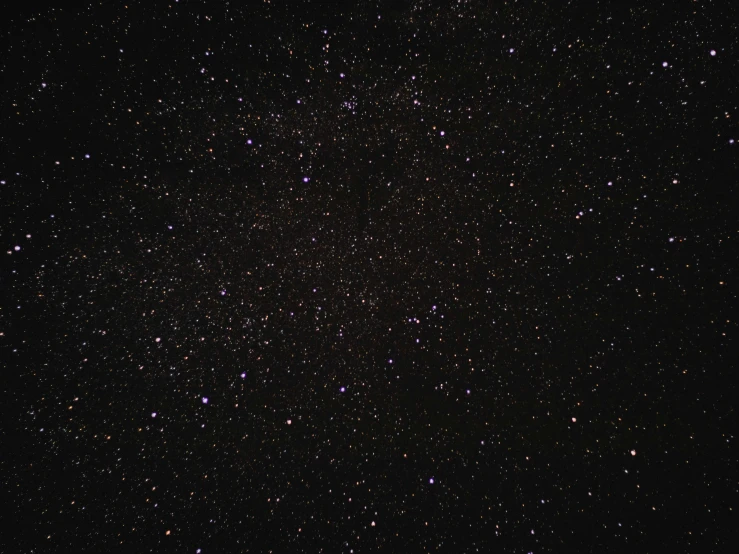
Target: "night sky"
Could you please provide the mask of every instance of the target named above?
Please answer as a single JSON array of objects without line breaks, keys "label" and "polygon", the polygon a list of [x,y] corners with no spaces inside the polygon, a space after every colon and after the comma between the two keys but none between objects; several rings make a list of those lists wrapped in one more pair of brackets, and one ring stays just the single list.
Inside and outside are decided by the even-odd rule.
[{"label": "night sky", "polygon": [[126,552],[230,553],[725,552],[736,546],[738,480],[735,424],[737,215],[735,209],[739,147],[739,10],[732,1],[616,2],[470,1],[235,2],[113,0],[53,7],[21,2],[2,16],[0,159],[0,360],[3,378],[0,478],[3,509],[0,551],[9,553]]}]

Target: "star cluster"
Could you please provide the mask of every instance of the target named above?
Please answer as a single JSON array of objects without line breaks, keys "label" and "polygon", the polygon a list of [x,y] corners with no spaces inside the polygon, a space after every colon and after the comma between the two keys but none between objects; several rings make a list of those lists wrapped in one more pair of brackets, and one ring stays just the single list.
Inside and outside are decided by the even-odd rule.
[{"label": "star cluster", "polygon": [[633,4],[454,1],[450,2],[250,3],[175,1],[92,2],[80,7],[16,7],[4,32],[0,182],[2,262],[0,269],[0,353],[6,379],[1,485],[11,514],[4,544],[16,552],[455,552],[720,551],[730,544],[737,493],[731,348],[735,334],[737,228],[731,207],[737,176],[737,10],[719,3]]}]

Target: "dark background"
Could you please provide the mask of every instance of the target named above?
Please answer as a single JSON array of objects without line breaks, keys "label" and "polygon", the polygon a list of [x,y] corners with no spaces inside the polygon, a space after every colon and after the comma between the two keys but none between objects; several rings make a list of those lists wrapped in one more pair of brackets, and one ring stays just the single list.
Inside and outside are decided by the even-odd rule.
[{"label": "dark background", "polygon": [[738,90],[737,9],[727,2],[462,2],[172,2],[95,2],[74,8],[22,2],[4,15],[0,143],[0,356],[4,393],[0,472],[5,511],[0,549],[7,552],[667,552],[722,552],[735,543],[737,485],[732,344],[736,335],[736,203]]}]

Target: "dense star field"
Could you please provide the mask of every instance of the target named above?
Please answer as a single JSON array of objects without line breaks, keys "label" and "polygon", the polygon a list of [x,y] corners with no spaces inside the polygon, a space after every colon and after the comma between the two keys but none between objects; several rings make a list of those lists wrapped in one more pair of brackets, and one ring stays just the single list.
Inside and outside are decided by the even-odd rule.
[{"label": "dense star field", "polygon": [[732,2],[575,2],[493,1],[223,2],[130,0],[47,7],[22,2],[3,18],[0,148],[0,365],[5,378],[0,481],[5,511],[0,550],[11,553],[126,552],[231,553],[726,552],[736,545],[737,455],[734,434],[737,234],[736,199],[739,128],[739,12]]}]

